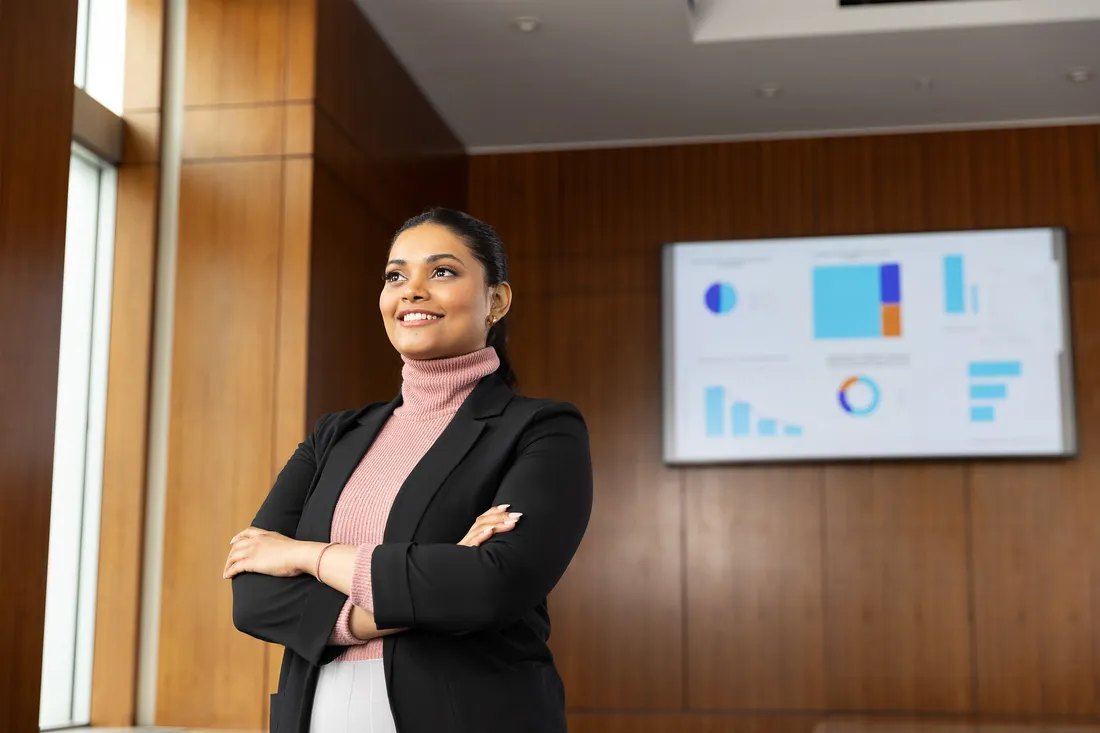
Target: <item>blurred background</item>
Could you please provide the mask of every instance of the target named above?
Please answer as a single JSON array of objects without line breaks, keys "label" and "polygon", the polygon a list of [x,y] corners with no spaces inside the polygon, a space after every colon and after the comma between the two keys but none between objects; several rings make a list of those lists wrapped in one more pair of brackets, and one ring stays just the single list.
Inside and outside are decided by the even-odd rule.
[{"label": "blurred background", "polygon": [[[0,683],[0,730],[12,733],[81,726],[263,731],[282,652],[233,629],[229,585],[220,578],[229,538],[248,523],[286,459],[319,415],[395,395],[401,369],[375,306],[389,238],[403,220],[435,204],[465,209],[497,227],[508,249],[515,295],[510,342],[523,393],[574,401],[591,429],[596,493],[593,520],[577,558],[550,600],[554,652],[566,685],[571,729],[579,733],[777,733],[1066,728],[1100,723],[1100,79],[1100,3],[1090,0],[251,0],[0,0]],[[881,460],[714,460],[698,466],[664,460],[668,292],[661,287],[666,243],[1037,227],[1064,231],[1068,381],[1059,386],[1076,439],[1037,457],[921,456],[917,439]]]}]

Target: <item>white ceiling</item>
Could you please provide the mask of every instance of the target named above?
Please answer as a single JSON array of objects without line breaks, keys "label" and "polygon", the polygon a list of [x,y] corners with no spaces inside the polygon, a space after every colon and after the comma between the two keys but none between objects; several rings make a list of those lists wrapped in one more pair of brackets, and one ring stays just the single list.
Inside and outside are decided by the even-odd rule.
[{"label": "white ceiling", "polygon": [[[470,152],[604,146],[672,141],[829,134],[896,129],[950,128],[1100,119],[1100,78],[1076,84],[1065,79],[1068,69],[1088,66],[1100,76],[1100,0],[977,0],[837,9],[837,0],[699,0],[695,18],[688,13],[686,0],[358,0],[369,17]],[[511,28],[511,19],[530,14],[543,20],[541,30],[527,35]],[[767,99],[756,92],[762,84],[781,84],[781,95]],[[930,89],[914,83],[924,76],[935,80]]]}]

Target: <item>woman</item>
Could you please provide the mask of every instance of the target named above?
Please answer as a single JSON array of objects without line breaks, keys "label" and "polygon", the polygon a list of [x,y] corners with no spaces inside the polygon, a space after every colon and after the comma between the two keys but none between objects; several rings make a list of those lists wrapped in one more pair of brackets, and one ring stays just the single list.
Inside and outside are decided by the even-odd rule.
[{"label": "woman", "polygon": [[233,538],[224,576],[233,579],[234,623],[240,631],[285,647],[278,692],[271,700],[271,730],[278,733],[476,733],[565,733],[564,690],[547,644],[550,628],[546,599],[576,553],[591,514],[592,482],[587,430],[579,411],[565,403],[519,397],[505,347],[505,318],[512,300],[503,245],[491,227],[463,213],[438,208],[406,222],[392,243],[379,304],[389,339],[404,361],[401,395],[393,401],[322,417],[280,474],[251,526]]}]

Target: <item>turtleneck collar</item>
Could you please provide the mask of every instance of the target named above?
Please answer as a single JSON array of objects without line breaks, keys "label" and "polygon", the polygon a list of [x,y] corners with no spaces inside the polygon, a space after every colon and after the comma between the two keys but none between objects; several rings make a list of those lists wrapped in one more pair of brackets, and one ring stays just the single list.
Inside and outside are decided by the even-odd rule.
[{"label": "turtleneck collar", "polygon": [[429,419],[455,413],[480,380],[496,371],[501,364],[495,349],[490,346],[474,352],[455,357],[426,360],[416,360],[403,357],[402,382],[402,405],[395,411],[394,416],[415,420]]}]

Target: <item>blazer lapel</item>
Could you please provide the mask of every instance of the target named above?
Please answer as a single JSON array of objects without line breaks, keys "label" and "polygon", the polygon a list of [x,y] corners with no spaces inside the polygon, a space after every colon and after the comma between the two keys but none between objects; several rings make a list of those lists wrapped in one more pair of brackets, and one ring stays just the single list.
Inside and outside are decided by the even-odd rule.
[{"label": "blazer lapel", "polygon": [[385,405],[368,412],[361,417],[341,436],[336,440],[324,460],[324,479],[319,481],[306,506],[298,538],[307,541],[329,542],[333,516],[339,497],[351,476],[388,419],[401,402],[399,397]]},{"label": "blazer lapel", "polygon": [[513,395],[513,391],[494,374],[485,378],[478,384],[440,436],[410,473],[395,499],[385,528],[384,542],[411,542],[422,517],[430,503],[446,479],[474,445],[484,429],[486,418],[500,414]]}]

